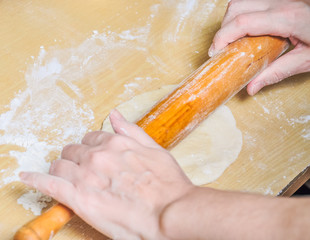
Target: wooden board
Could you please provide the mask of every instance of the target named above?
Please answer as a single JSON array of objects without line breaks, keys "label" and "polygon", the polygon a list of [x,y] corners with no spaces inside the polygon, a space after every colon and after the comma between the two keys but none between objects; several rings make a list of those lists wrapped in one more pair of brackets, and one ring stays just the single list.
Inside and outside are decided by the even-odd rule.
[{"label": "wooden board", "polygon": [[[32,212],[24,208],[16,202],[24,194],[30,190],[16,180],[17,171],[25,161],[31,169],[49,167],[39,163],[56,159],[62,146],[73,141],[78,142],[87,131],[99,129],[103,119],[113,107],[137,94],[158,88],[163,85],[178,83],[208,59],[207,51],[214,34],[219,27],[226,8],[227,2],[223,0],[151,1],[87,1],[74,0],[62,1],[56,0],[14,1],[6,0],[1,2],[0,15],[0,86],[1,90],[0,103],[0,230],[2,239],[10,239],[19,227],[34,217]],[[292,78],[274,86],[265,89],[255,97],[249,97],[244,90],[227,103],[232,111],[243,134],[243,148],[236,162],[231,165],[218,180],[208,185],[217,188],[276,195],[289,186],[293,189],[303,183],[309,176],[309,172],[304,171],[310,164],[310,102],[309,93],[310,85],[310,74],[304,74]],[[54,238],[57,239],[107,239],[76,217]]]}]

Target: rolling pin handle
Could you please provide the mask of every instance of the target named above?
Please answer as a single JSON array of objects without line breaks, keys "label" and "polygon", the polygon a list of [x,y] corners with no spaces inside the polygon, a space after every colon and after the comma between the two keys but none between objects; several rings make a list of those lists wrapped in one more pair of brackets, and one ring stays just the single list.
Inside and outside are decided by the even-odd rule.
[{"label": "rolling pin handle", "polygon": [[[164,148],[169,148],[173,146],[181,140],[213,111],[219,106],[224,103],[249,82],[251,78],[279,56],[286,50],[289,44],[285,39],[276,37],[266,36],[260,37],[245,37],[229,45],[220,53],[210,59],[188,78],[183,83],[181,86],[160,102],[148,113],[141,119],[137,123],[142,129]],[[22,227],[15,235],[14,240],[49,240],[63,226],[72,218],[73,212],[68,208],[60,204],[54,206],[47,212]],[[193,100],[192,96],[197,96]]]},{"label": "rolling pin handle", "polygon": [[14,237],[14,240],[50,240],[66,223],[70,221],[70,220],[74,215],[73,211],[65,206],[61,204],[57,204],[52,207],[47,211],[38,217],[24,225],[23,227],[18,230]]}]

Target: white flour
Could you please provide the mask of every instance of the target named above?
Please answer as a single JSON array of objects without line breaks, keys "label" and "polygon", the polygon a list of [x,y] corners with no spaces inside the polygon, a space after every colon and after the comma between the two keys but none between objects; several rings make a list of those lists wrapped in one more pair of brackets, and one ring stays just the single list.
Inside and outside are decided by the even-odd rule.
[{"label": "white flour", "polygon": [[46,207],[47,206],[47,202],[51,202],[51,198],[41,193],[36,191],[30,190],[29,192],[23,195],[17,200],[18,204],[21,204],[26,210],[30,210],[32,211],[34,215],[40,215],[41,213],[42,208]]},{"label": "white flour", "polygon": [[[94,117],[92,109],[84,103],[82,94],[77,83],[97,72],[104,67],[113,69],[117,60],[112,60],[111,55],[131,49],[138,51],[146,51],[140,44],[137,50],[134,44],[129,44],[128,41],[138,41],[145,44],[149,26],[125,31],[118,35],[106,29],[106,32],[99,34],[98,30],[94,30],[92,36],[75,48],[63,49],[46,49],[41,45],[38,57],[31,56],[34,64],[28,64],[28,68],[25,73],[25,79],[27,86],[25,90],[20,90],[6,107],[7,111],[0,115],[0,130],[4,131],[0,136],[0,144],[9,144],[23,147],[25,151],[10,150],[8,155],[15,158],[18,163],[18,168],[0,170],[4,172],[14,172],[0,180],[0,186],[19,180],[18,174],[22,171],[30,171],[47,172],[50,165],[48,156],[52,152],[60,152],[64,145],[71,142],[79,142],[92,125]],[[51,200],[32,190],[18,198],[18,203],[23,205],[25,209],[29,209],[36,215],[40,214],[45,201]],[[124,94],[133,94],[132,88],[137,88],[139,84],[127,84]],[[94,93],[98,90],[93,82],[88,82]],[[68,95],[68,89],[73,93],[73,97]]]},{"label": "white flour", "polygon": [[[91,81],[92,77],[101,72],[108,69],[114,71],[118,65],[118,55],[123,54],[130,56],[137,54],[144,56],[146,62],[151,62],[155,72],[167,73],[167,65],[159,56],[153,55],[151,36],[152,24],[160,14],[161,11],[173,10],[173,14],[162,37],[165,40],[177,41],[182,38],[181,33],[190,21],[205,21],[206,17],[214,10],[216,0],[205,3],[201,1],[189,0],[180,1],[170,0],[151,6],[150,13],[144,26],[128,29],[118,33],[111,31],[109,26],[100,30],[93,30],[91,36],[81,43],[65,49],[57,49],[58,39],[54,40],[56,46],[47,48],[41,45],[37,56],[30,56],[26,63],[27,67],[24,76],[26,86],[17,92],[0,117],[0,145],[8,144],[24,148],[17,150],[13,147],[9,152],[1,154],[1,158],[8,156],[15,158],[18,164],[16,169],[2,169],[1,172],[3,177],[0,181],[0,187],[19,180],[18,174],[22,171],[30,171],[47,172],[50,166],[49,162],[55,158],[50,156],[58,155],[64,145],[71,142],[78,142],[90,128],[93,124],[94,116],[91,106],[87,105],[78,83],[87,79],[93,94],[99,91],[95,82]],[[49,198],[41,197],[40,193],[31,190],[19,198],[17,202],[36,214],[40,214],[45,201],[49,201]],[[135,76],[132,81],[125,85],[123,94],[119,95],[120,100],[128,98],[135,95],[136,91],[151,82],[161,80],[157,77],[151,76]],[[100,89],[103,93],[107,90]]]},{"label": "white flour", "polygon": [[163,37],[164,41],[168,41],[175,42],[181,40],[181,35],[189,21],[195,21],[196,23],[201,21],[205,21],[212,12],[216,6],[217,0],[211,1],[187,0],[180,1],[170,0],[166,1],[162,4],[174,10],[174,13],[168,25],[169,25],[168,31],[163,33]]},{"label": "white flour", "polygon": [[[8,155],[17,159],[18,164],[18,168],[14,170],[12,174],[2,179],[1,186],[19,180],[18,175],[20,171],[32,171],[47,172],[50,165],[48,155],[52,152],[59,152],[63,144],[73,141],[78,141],[87,131],[92,123],[93,118],[93,112],[87,105],[79,103],[79,96],[75,99],[69,97],[57,83],[61,81],[71,88],[78,96],[80,95],[79,90],[75,85],[75,81],[82,77],[82,71],[77,72],[76,76],[72,75],[67,62],[73,59],[63,59],[63,53],[57,51],[50,54],[42,46],[39,55],[34,61],[33,65],[30,65],[25,73],[26,89],[19,92],[7,107],[8,111],[0,115],[0,129],[5,133],[0,136],[0,144],[10,144],[23,147],[25,151],[10,150]],[[40,214],[41,209],[46,205],[43,202],[50,199],[43,198],[43,201],[39,202],[40,197],[40,193],[32,191],[19,198],[18,203],[23,204],[26,209],[30,209],[36,214]],[[49,134],[53,135],[53,138],[48,138]],[[65,114],[69,111],[71,115]]]}]

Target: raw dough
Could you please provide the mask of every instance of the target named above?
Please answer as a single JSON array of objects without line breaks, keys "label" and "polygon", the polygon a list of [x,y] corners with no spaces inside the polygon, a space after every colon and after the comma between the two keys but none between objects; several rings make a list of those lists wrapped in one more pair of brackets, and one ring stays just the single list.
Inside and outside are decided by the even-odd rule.
[{"label": "raw dough", "polygon": [[[241,150],[242,144],[242,135],[240,130],[236,127],[236,123],[233,115],[228,107],[223,105],[212,114],[197,128],[181,142],[170,151],[187,175],[195,185],[202,185],[216,180],[224,171],[238,156]],[[165,86],[157,90],[149,92],[139,95],[124,103],[116,107],[129,121],[134,122],[151,109],[154,104],[176,87],[174,84],[169,86]],[[112,129],[107,118],[103,124],[102,130],[112,132]]]}]

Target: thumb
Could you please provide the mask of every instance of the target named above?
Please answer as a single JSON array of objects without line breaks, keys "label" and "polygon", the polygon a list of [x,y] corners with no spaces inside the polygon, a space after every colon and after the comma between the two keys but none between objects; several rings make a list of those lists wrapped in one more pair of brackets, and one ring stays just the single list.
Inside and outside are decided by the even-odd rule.
[{"label": "thumb", "polygon": [[110,119],[111,125],[115,133],[135,139],[136,141],[142,145],[149,147],[156,148],[161,148],[161,146],[156,143],[144,130],[135,124],[127,121],[118,110],[114,109],[115,110],[112,110],[109,117]]},{"label": "thumb", "polygon": [[248,84],[247,89],[248,94],[253,96],[260,90],[264,87],[281,81],[284,79],[297,74],[306,72],[310,71],[310,48],[304,46],[299,46],[294,49],[286,54],[282,56],[272,63],[256,77]]}]

